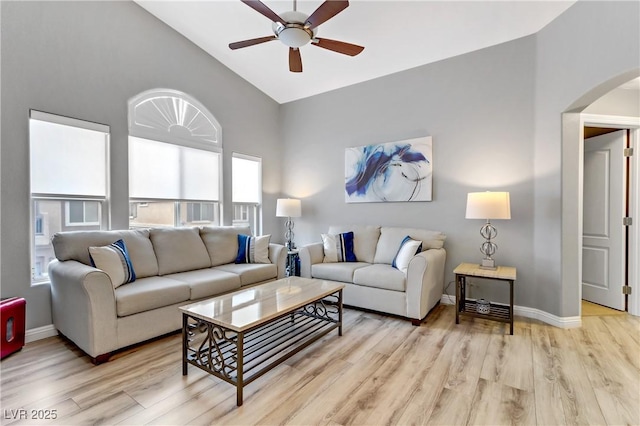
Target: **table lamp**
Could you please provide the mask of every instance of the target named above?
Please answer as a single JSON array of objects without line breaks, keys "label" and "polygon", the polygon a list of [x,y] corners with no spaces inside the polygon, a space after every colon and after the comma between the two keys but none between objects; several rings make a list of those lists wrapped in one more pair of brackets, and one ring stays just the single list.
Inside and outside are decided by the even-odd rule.
[{"label": "table lamp", "polygon": [[292,218],[301,216],[301,201],[297,199],[288,199],[277,199],[276,214],[277,217],[287,217],[287,221],[285,223],[286,230],[285,234],[286,246],[289,251],[295,249],[295,243],[293,242],[294,234],[293,230],[294,224]]},{"label": "table lamp", "polygon": [[485,238],[485,242],[481,245],[480,250],[485,256],[480,265],[481,268],[495,270],[496,268],[494,259],[492,257],[495,253],[497,249],[497,245],[491,241],[497,236],[497,230],[490,222],[491,219],[511,219],[509,192],[488,192],[480,192],[468,193],[467,199],[466,214],[466,219],[485,219],[486,223],[480,230],[481,237]]}]

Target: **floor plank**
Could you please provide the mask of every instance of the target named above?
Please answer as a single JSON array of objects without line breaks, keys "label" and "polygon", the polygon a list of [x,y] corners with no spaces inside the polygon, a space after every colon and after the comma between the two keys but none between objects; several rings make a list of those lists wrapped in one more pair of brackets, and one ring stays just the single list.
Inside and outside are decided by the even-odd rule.
[{"label": "floor plank", "polygon": [[560,395],[567,423],[574,424],[605,424],[605,420],[596,398],[594,390],[588,378],[585,366],[581,361],[574,342],[570,337],[570,330],[564,330],[552,328],[547,330],[550,340],[551,347],[555,357],[558,361],[556,365],[556,371],[561,390]]},{"label": "floor plank", "polygon": [[594,316],[617,315],[626,315],[626,312],[618,310],[601,305],[584,300],[581,301],[582,309],[582,317],[590,316]]}]

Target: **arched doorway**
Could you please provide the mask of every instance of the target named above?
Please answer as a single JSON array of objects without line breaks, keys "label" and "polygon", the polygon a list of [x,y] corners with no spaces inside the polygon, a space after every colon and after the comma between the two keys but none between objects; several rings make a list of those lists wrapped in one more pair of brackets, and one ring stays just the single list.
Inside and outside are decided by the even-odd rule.
[{"label": "arched doorway", "polygon": [[[578,301],[582,299],[582,257],[583,209],[584,155],[584,129],[585,125],[625,129],[632,129],[632,145],[637,153],[633,158],[633,170],[632,183],[636,196],[630,207],[632,216],[639,220],[640,208],[637,195],[640,184],[639,172],[640,163],[638,149],[640,142],[640,117],[613,116],[588,114],[583,112],[592,103],[615,88],[639,76],[640,70],[636,69],[612,79],[596,87],[575,102],[562,116],[562,276],[563,294]],[[638,226],[631,227],[630,258],[632,266],[630,270],[630,282],[637,283],[639,274],[637,262],[640,247],[639,243]],[[640,316],[640,287],[629,296],[629,313]]]}]

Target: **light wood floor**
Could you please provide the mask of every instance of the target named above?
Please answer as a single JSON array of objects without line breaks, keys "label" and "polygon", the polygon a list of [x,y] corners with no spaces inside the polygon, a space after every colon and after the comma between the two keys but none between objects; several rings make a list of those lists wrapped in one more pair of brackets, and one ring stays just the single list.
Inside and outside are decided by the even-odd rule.
[{"label": "light wood floor", "polygon": [[581,301],[582,307],[582,316],[595,316],[618,315],[627,315],[626,311],[622,311],[614,309],[601,305],[584,300]]},{"label": "light wood floor", "polygon": [[[95,367],[76,348],[56,337],[35,342],[1,362],[2,424],[305,424],[339,425],[416,424],[529,424],[552,425],[575,424],[640,424],[640,318],[628,316],[583,317],[583,328],[564,330],[523,318],[517,318],[514,337],[504,333],[508,328],[503,324],[466,318],[456,327],[453,306],[438,306],[421,327],[414,327],[407,321],[346,309],[344,337],[334,332],[246,387],[243,407],[235,407],[235,388],[191,366],[187,377],[181,375],[180,335],[173,335],[122,353],[105,364]],[[17,409],[25,409],[29,419],[34,410],[56,410],[56,421],[10,420]]]}]

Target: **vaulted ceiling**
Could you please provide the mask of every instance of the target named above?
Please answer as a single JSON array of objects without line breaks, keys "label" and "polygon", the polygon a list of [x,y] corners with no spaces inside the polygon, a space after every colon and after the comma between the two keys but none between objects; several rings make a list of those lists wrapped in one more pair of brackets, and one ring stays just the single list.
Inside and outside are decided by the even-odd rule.
[{"label": "vaulted ceiling", "polygon": [[[136,0],[139,5],[173,28],[279,103],[285,103],[473,51],[536,33],[572,5],[575,0],[537,1],[383,1],[353,0],[345,10],[318,27],[317,37],[328,38],[365,46],[365,50],[358,56],[351,57],[309,45],[300,48],[303,66],[303,73],[289,72],[289,48],[277,40],[233,51],[227,46],[232,42],[273,35],[271,21],[238,0],[198,1],[156,1]],[[293,1],[264,0],[264,4],[278,14],[293,10]],[[297,1],[297,10],[309,15],[322,4],[321,0]]]}]

